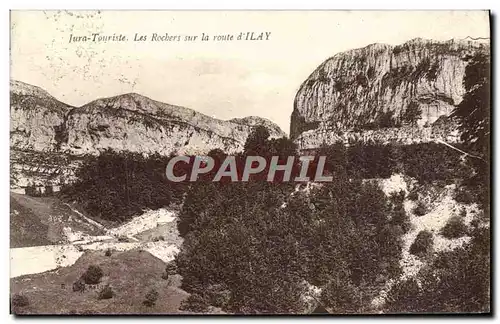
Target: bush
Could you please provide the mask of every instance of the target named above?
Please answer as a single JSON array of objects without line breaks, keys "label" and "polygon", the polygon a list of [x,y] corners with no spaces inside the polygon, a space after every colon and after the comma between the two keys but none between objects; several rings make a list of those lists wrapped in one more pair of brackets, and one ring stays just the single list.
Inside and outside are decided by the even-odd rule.
[{"label": "bush", "polygon": [[423,257],[424,256],[431,252],[433,247],[433,238],[432,233],[429,232],[424,230],[419,232],[415,240],[411,246],[409,251],[410,253],[419,257]]},{"label": "bush", "polygon": [[470,204],[474,203],[475,199],[473,194],[466,188],[464,187],[462,187],[458,189],[455,194],[455,200],[460,203],[467,204],[467,205]]},{"label": "bush", "polygon": [[165,271],[168,275],[173,275],[177,273],[178,271],[177,265],[176,265],[175,261],[170,261],[172,262],[168,262],[166,266]]},{"label": "bush", "polygon": [[214,305],[212,306],[223,308],[228,304],[231,298],[231,292],[227,287],[226,285],[218,284],[208,286],[206,292],[207,297],[205,298],[209,300],[210,301],[206,303],[212,305]]},{"label": "bush", "polygon": [[418,201],[417,204],[413,210],[413,213],[417,216],[422,216],[426,214],[427,214],[428,210],[426,205],[422,201]]},{"label": "bush", "polygon": [[87,212],[106,220],[122,222],[127,220],[140,213],[145,209],[156,209],[168,206],[171,202],[181,199],[185,184],[168,181],[164,175],[166,166],[170,158],[156,154],[145,157],[141,153],[123,152],[115,152],[107,149],[98,156],[85,156],[83,162],[76,172],[77,181],[65,187],[61,192],[61,197],[68,201],[76,201]]},{"label": "bush", "polygon": [[387,295],[385,313],[474,313],[489,313],[491,306],[491,291],[490,287],[491,279],[490,266],[491,262],[490,247],[490,228],[482,228],[471,232],[471,240],[462,246],[451,251],[443,251],[436,254],[434,258],[427,263],[414,278],[396,284]]},{"label": "bush", "polygon": [[418,198],[418,194],[417,190],[412,190],[408,195],[408,197],[407,198],[412,201],[417,201],[419,197]]},{"label": "bush", "polygon": [[11,299],[11,302],[12,306],[17,307],[25,307],[29,305],[29,301],[27,297],[23,295],[19,294],[14,294]]},{"label": "bush", "polygon": [[467,228],[464,222],[462,217],[458,216],[452,216],[448,221],[441,231],[441,235],[442,235],[446,238],[451,239],[455,239],[463,236],[467,234]]},{"label": "bush", "polygon": [[114,293],[112,289],[108,283],[104,288],[99,291],[98,298],[99,300],[104,299],[109,299],[113,297],[114,295]]},{"label": "bush", "polygon": [[87,270],[85,273],[83,273],[81,277],[86,284],[95,284],[99,283],[103,275],[103,271],[102,270],[99,266],[91,265]]},{"label": "bush", "polygon": [[403,234],[409,232],[411,229],[412,225],[409,217],[404,208],[403,202],[404,201],[401,200],[397,201],[393,201],[393,208],[391,216],[391,220],[392,224],[399,226],[402,230]]},{"label": "bush", "polygon": [[111,249],[108,248],[105,253],[105,257],[106,256],[108,257],[112,255]]},{"label": "bush", "polygon": [[145,299],[143,302],[144,305],[148,307],[155,305],[159,295],[157,291],[153,288],[146,294]]},{"label": "bush", "polygon": [[334,313],[338,314],[357,313],[361,311],[363,306],[360,289],[354,285],[346,278],[341,278],[343,279],[336,278],[329,283],[322,291],[321,300],[322,304],[328,307],[328,309]]},{"label": "bush", "polygon": [[161,277],[163,280],[168,280],[170,276],[169,277],[168,273],[164,272]]},{"label": "bush", "polygon": [[198,313],[207,312],[208,310],[208,304],[205,298],[198,294],[195,293],[190,295],[187,299],[183,301],[181,305],[180,310],[190,311]]},{"label": "bush", "polygon": [[420,299],[422,293],[417,281],[413,278],[410,278],[403,281],[396,283],[387,294],[385,306],[386,310],[386,313],[409,313],[413,312],[418,311],[418,307],[416,302]]},{"label": "bush", "polygon": [[73,283],[72,290],[73,288],[73,292],[81,292],[85,291],[85,283],[81,277],[80,279],[79,279]]}]

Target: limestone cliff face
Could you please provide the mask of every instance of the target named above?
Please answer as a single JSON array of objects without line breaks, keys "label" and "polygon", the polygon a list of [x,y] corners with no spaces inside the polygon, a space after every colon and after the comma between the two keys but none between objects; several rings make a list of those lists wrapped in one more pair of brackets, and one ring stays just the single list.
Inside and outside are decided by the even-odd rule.
[{"label": "limestone cliff face", "polygon": [[234,118],[229,120],[229,122],[248,126],[253,127],[260,126],[264,126],[270,131],[271,137],[285,137],[286,135],[279,127],[279,126],[268,120],[264,118],[256,116],[247,116],[249,117],[239,118]]},{"label": "limestone cliff face", "polygon": [[11,147],[18,150],[57,151],[75,155],[88,154],[96,154],[105,149],[124,150],[136,152],[168,154],[173,153],[205,153],[214,148],[222,149],[228,152],[233,152],[241,149],[246,139],[255,126],[263,125],[269,128],[272,137],[280,137],[285,135],[277,125],[263,118],[251,117],[229,121],[215,119],[187,108],[162,103],[134,93],[94,101],[81,107],[75,108],[60,102],[40,88],[16,81],[11,81]]},{"label": "limestone cliff face", "polygon": [[[37,185],[63,183],[71,179],[71,172],[67,170],[70,164],[73,171],[76,167],[75,163],[66,162],[85,154],[97,155],[105,149],[167,155],[171,153],[184,154],[206,154],[209,150],[218,148],[230,153],[242,150],[247,137],[258,124],[268,127],[272,137],[280,137],[285,135],[278,126],[263,118],[251,117],[226,121],[215,119],[187,108],[162,103],[134,93],[96,100],[81,107],[75,108],[60,102],[40,88],[16,81],[11,81],[11,169],[11,180],[13,187],[33,183]],[[62,162],[59,168],[54,156],[65,157]]]},{"label": "limestone cliff face", "polygon": [[[94,154],[103,149],[110,148],[138,152],[168,154],[174,152],[178,153],[201,154],[217,148],[230,152],[241,150],[254,125],[248,125],[215,119],[187,108],[165,104],[137,94],[127,94],[115,97],[97,100],[82,107],[73,109],[69,114],[66,122],[67,138],[62,148],[76,154],[90,153]],[[275,124],[266,121],[275,128],[270,128],[271,135],[275,137],[282,136],[283,132]]]},{"label": "limestone cliff face", "polygon": [[[397,47],[384,44],[373,44],[366,47],[337,54],[320,65],[302,84],[295,98],[294,109],[291,118],[290,135],[300,143],[314,137],[316,142],[329,142],[336,136],[323,134],[342,133],[349,137],[354,133],[363,133],[363,129],[375,132],[384,128],[398,128],[405,123],[404,117],[409,108],[421,110],[421,117],[417,122],[418,127],[430,127],[441,116],[447,116],[461,100],[465,90],[462,83],[466,64],[463,58],[477,51],[489,51],[489,45],[473,41],[453,40],[442,42],[419,39],[414,39]],[[402,136],[405,131],[393,131]]]},{"label": "limestone cliff face", "polygon": [[10,146],[14,149],[44,151],[52,151],[58,149],[58,139],[65,116],[70,111],[71,107],[57,100],[41,88],[17,81],[10,81],[11,104],[10,115]]}]

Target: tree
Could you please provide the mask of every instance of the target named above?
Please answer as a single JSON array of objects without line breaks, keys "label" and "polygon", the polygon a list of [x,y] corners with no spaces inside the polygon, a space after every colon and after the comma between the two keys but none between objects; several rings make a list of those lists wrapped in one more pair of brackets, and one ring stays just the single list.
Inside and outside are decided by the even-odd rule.
[{"label": "tree", "polygon": [[103,275],[103,271],[102,270],[99,266],[91,265],[90,265],[86,271],[87,272],[83,273],[81,277],[83,281],[87,284],[95,284],[99,283]]},{"label": "tree", "polygon": [[466,185],[475,187],[478,193],[479,203],[486,207],[489,201],[489,185],[490,177],[489,173],[490,145],[490,111],[491,107],[490,102],[490,56],[483,52],[479,52],[474,55],[466,58],[468,63],[465,69],[463,84],[466,91],[461,102],[457,106],[451,115],[458,123],[461,134],[461,138],[470,157],[467,162],[469,162],[476,172],[466,180]]},{"label": "tree", "polygon": [[244,147],[244,152],[251,155],[257,155],[265,149],[265,143],[267,139],[268,139],[270,135],[269,131],[265,126],[259,125],[251,132],[246,141]]},{"label": "tree", "polygon": [[12,306],[17,307],[24,307],[29,305],[30,304],[28,298],[24,295],[18,294],[14,294],[11,298],[11,302]]},{"label": "tree", "polygon": [[461,102],[457,106],[454,110],[451,115],[458,122],[461,133],[461,138],[470,150],[484,159],[488,159],[489,155],[490,135],[490,69],[490,59],[488,55],[482,52],[478,52],[473,56],[465,59],[468,63],[465,69],[463,84],[466,91]]},{"label": "tree", "polygon": [[114,295],[114,293],[112,289],[108,283],[107,285],[100,290],[98,294],[98,298],[99,300],[104,299],[109,299],[113,297]]},{"label": "tree", "polygon": [[428,231],[424,230],[419,232],[415,240],[411,246],[410,245],[410,250],[409,250],[411,254],[421,257],[423,257],[427,255],[432,251],[433,247],[433,234]]},{"label": "tree", "polygon": [[149,292],[145,295],[145,299],[143,302],[144,305],[148,307],[150,307],[154,306],[159,296],[159,293],[153,288],[148,291]]},{"label": "tree", "polygon": [[452,216],[448,221],[441,231],[441,235],[449,239],[455,239],[463,236],[467,234],[467,227],[464,222],[463,218],[459,216]]},{"label": "tree", "polygon": [[489,228],[478,228],[472,234],[472,239],[462,247],[449,251],[442,251],[427,265],[422,268],[416,277],[399,283],[393,286],[386,299],[385,313],[418,312],[462,313],[477,312],[490,312],[490,241]]}]

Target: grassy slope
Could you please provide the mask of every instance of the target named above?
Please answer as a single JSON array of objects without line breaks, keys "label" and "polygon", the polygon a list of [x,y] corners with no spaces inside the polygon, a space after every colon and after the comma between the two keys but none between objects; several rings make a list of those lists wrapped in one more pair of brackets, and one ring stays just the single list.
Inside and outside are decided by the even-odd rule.
[{"label": "grassy slope", "polygon": [[47,238],[48,226],[42,223],[40,219],[33,211],[19,203],[11,195],[10,200],[10,247],[12,248],[45,245],[53,244]]},{"label": "grassy slope", "polygon": [[[84,313],[101,314],[140,314],[163,313],[179,313],[179,305],[189,294],[178,288],[178,284],[163,280],[161,276],[165,268],[165,263],[148,253],[143,251],[114,252],[111,256],[106,257],[103,252],[87,252],[72,266],[45,273],[23,276],[11,279],[11,294],[20,293],[26,296],[30,302],[29,306],[12,310],[16,313],[53,314]],[[103,269],[104,275],[102,283],[109,283],[115,292],[113,299],[97,300],[98,291],[90,289],[81,293],[72,291],[72,285],[91,264],[98,265]],[[142,304],[145,295],[151,288],[155,288],[160,294],[155,306],[147,307]]]},{"label": "grassy slope", "polygon": [[64,243],[65,239],[63,232],[63,227],[70,227],[74,230],[93,235],[103,235],[101,230],[83,220],[81,216],[74,212],[56,197],[32,197],[11,192],[10,197],[11,206],[10,243],[11,248]]}]

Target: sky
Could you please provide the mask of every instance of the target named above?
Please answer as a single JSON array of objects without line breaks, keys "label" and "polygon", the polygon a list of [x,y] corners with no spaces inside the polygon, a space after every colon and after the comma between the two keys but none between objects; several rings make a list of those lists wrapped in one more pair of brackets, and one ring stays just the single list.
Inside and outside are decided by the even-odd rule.
[{"label": "sky", "polygon": [[[162,102],[187,107],[219,119],[226,119],[254,115],[267,118],[276,123],[287,133],[295,95],[301,84],[319,64],[339,52],[375,43],[400,44],[417,37],[439,40],[460,39],[468,37],[489,37],[489,16],[485,11],[224,11],[11,11],[11,78],[41,87],[61,101],[74,106],[80,106],[99,98],[134,92]],[[128,41],[92,42],[69,42],[71,36],[90,36],[95,33],[103,35],[123,35]],[[152,41],[153,32],[159,35],[180,36],[181,41]],[[239,33],[253,32],[254,39],[263,33],[263,40],[236,40]],[[233,35],[234,40],[213,40],[214,36]],[[197,36],[196,40],[184,41],[186,36]],[[209,41],[201,41],[202,33],[209,36]],[[143,35],[147,41],[133,41]]]}]

